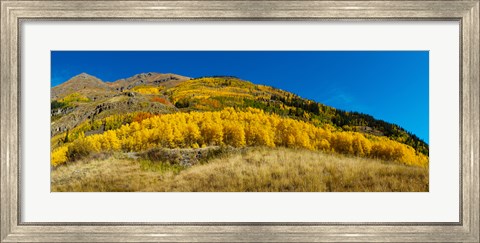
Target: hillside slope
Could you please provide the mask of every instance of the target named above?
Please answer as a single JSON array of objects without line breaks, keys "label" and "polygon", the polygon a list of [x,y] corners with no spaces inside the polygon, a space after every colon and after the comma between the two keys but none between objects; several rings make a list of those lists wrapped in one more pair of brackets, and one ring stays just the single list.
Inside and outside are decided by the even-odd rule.
[{"label": "hillside slope", "polygon": [[321,126],[328,124],[345,131],[352,131],[387,137],[399,142],[409,145],[424,155],[428,155],[428,145],[416,136],[397,125],[376,119],[369,115],[356,112],[348,112],[340,110],[309,100],[300,97],[292,93],[271,87],[262,85],[258,85],[232,77],[203,77],[189,80],[167,91],[167,93],[176,107],[184,111],[195,111],[199,110],[203,111],[220,110],[226,107],[239,107],[243,108],[248,107],[258,108],[265,111],[306,121]]},{"label": "hillside slope", "polygon": [[173,74],[143,73],[132,77],[115,81],[111,83],[103,82],[97,78],[86,74],[81,74],[58,86],[52,88],[52,121],[51,132],[52,136],[63,134],[88,121],[93,123],[113,115],[126,114],[137,112],[146,112],[150,114],[163,114],[177,112],[206,111],[219,111],[227,107],[242,108],[252,107],[283,116],[308,122],[320,127],[331,126],[336,130],[358,132],[378,136],[384,136],[412,147],[418,152],[428,156],[428,145],[413,134],[406,131],[397,125],[375,119],[369,115],[353,112],[347,112],[302,98],[292,93],[264,85],[258,85],[233,77],[203,77],[192,79],[184,76]]}]

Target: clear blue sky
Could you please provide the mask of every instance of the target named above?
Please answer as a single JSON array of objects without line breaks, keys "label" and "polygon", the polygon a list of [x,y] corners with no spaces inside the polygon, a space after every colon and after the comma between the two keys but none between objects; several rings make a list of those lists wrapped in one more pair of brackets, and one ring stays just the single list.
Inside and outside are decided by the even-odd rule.
[{"label": "clear blue sky", "polygon": [[254,83],[273,86],[339,109],[362,112],[383,120],[394,123],[415,134],[427,143],[429,142],[429,51],[51,51],[51,86],[55,86],[82,72],[95,76],[105,81],[113,81],[145,72],[174,73],[191,77],[222,75],[235,76]]}]

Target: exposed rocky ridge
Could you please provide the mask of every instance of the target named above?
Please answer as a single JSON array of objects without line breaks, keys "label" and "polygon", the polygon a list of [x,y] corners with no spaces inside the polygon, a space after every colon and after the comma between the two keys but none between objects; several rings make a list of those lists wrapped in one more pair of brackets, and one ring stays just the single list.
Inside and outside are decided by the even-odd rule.
[{"label": "exposed rocky ridge", "polygon": [[191,79],[188,77],[169,73],[165,74],[150,72],[136,75],[125,79],[121,79],[114,82],[104,82],[96,77],[86,73],[82,73],[73,77],[67,81],[51,89],[51,99],[53,100],[62,98],[72,93],[76,92],[86,96],[92,100],[96,100],[111,97],[125,90],[131,89],[137,86],[145,85],[162,86],[169,88],[177,85],[183,81]]},{"label": "exposed rocky ridge", "polygon": [[190,79],[191,78],[175,74],[165,74],[150,72],[146,73],[141,73],[126,79],[121,79],[111,83],[107,83],[108,86],[120,92],[124,90],[130,89],[134,87],[144,85],[163,86],[169,88],[174,86],[183,81]]},{"label": "exposed rocky ridge", "polygon": [[51,122],[51,136],[55,135],[59,133],[64,132],[77,126],[86,120],[91,119],[101,119],[111,115],[136,112],[165,113],[175,112],[176,108],[172,105],[168,105],[156,102],[152,102],[148,97],[137,95],[138,96],[129,97],[126,92],[124,95],[118,95],[102,101],[86,103],[73,108],[70,107],[62,109],[52,110],[52,115],[62,116],[59,119]]},{"label": "exposed rocky ridge", "polygon": [[[75,102],[65,107],[52,108],[51,113],[52,118],[51,127],[51,136],[71,129],[88,119],[96,118],[100,119],[113,114],[121,114],[141,111],[155,113],[166,113],[174,111],[176,108],[167,102],[166,104],[152,101],[152,97],[133,92],[127,91],[137,86],[162,86],[166,88],[173,87],[186,80],[191,78],[174,74],[165,74],[149,72],[135,75],[129,78],[118,80],[114,82],[104,82],[98,78],[88,74],[84,73],[74,76],[69,80],[51,89],[51,101],[59,100],[73,93],[78,93],[88,98],[90,102]],[[157,95],[166,98],[162,94]]]}]

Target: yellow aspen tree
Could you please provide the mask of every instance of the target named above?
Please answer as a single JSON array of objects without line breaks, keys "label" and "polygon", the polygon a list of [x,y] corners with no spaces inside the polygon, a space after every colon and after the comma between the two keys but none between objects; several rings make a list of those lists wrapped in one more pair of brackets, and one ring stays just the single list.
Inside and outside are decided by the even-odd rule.
[{"label": "yellow aspen tree", "polygon": [[198,128],[197,124],[193,123],[194,122],[189,122],[189,123],[185,125],[185,128],[183,136],[184,136],[184,141],[186,146],[189,147],[198,147],[199,141],[201,137],[200,129]]},{"label": "yellow aspen tree", "polygon": [[67,156],[68,146],[62,146],[51,152],[51,165],[53,166],[57,166],[66,162],[67,160]]},{"label": "yellow aspen tree", "polygon": [[[100,152],[102,148],[100,141],[99,142],[100,135],[96,134],[97,135],[93,135],[85,137],[85,141],[90,147],[92,151],[96,152]],[[76,143],[74,143],[78,141],[80,142],[83,140],[76,140],[72,145],[72,146],[76,146]]]},{"label": "yellow aspen tree", "polygon": [[333,140],[333,147],[336,152],[347,154],[354,154],[354,152],[352,146],[353,138],[349,133],[345,132],[339,132],[334,135],[336,135]]},{"label": "yellow aspen tree", "polygon": [[204,143],[208,145],[221,145],[223,141],[223,128],[221,124],[217,124],[210,118],[212,117],[206,117],[206,118],[202,123],[200,127],[201,137],[202,135],[203,141]]},{"label": "yellow aspen tree", "polygon": [[102,134],[99,138],[101,146],[102,151],[115,151],[120,149],[121,148],[121,144],[119,139],[117,137],[115,132],[110,130]]},{"label": "yellow aspen tree", "polygon": [[241,147],[245,146],[246,143],[245,138],[245,132],[242,124],[235,123],[231,121],[226,121],[223,125],[224,130],[223,132],[224,136],[223,140],[225,144],[235,147]]},{"label": "yellow aspen tree", "polygon": [[174,147],[174,138],[172,126],[169,124],[165,124],[165,125],[162,129],[158,128],[154,129],[153,133],[154,141],[158,146],[162,147],[166,147],[170,148]]},{"label": "yellow aspen tree", "polygon": [[183,129],[184,125],[183,123],[179,123],[177,124],[173,124],[172,128],[173,132],[173,141],[174,147],[179,147],[183,145],[184,144],[184,140],[182,132],[184,128]]}]

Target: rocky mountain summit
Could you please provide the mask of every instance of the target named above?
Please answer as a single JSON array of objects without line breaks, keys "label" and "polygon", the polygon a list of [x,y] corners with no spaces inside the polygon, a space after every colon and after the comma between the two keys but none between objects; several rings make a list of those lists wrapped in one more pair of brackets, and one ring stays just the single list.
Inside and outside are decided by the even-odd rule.
[{"label": "rocky mountain summit", "polygon": [[[104,82],[98,78],[86,73],[82,73],[73,77],[67,81],[51,89],[51,118],[52,116],[51,131],[52,135],[67,131],[88,119],[103,118],[109,115],[142,111],[158,113],[170,112],[176,108],[167,102],[162,103],[157,101],[168,99],[159,91],[161,90],[173,87],[191,78],[174,74],[165,74],[149,72],[150,73],[141,73],[125,79],[121,79],[114,82]],[[142,88],[157,87],[156,94],[142,94]]]}]

